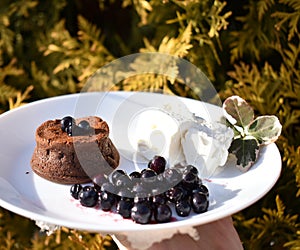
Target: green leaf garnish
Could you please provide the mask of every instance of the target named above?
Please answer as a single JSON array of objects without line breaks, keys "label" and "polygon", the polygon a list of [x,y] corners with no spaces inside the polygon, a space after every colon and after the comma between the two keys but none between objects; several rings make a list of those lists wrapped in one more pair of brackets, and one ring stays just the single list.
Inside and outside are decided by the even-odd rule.
[{"label": "green leaf garnish", "polygon": [[259,116],[250,124],[248,129],[248,133],[254,137],[262,144],[268,144],[276,141],[280,135],[282,127],[277,117],[275,116]]},{"label": "green leaf garnish", "polygon": [[253,137],[251,138],[238,138],[232,141],[232,143],[229,149],[229,153],[233,153],[236,156],[237,160],[237,167],[245,171],[247,170],[253,165],[257,158],[259,151],[259,142]]},{"label": "green leaf garnish", "polygon": [[282,127],[277,117],[273,115],[269,115],[259,116],[254,120],[254,111],[250,105],[245,100],[238,96],[233,96],[226,99],[223,104],[224,115],[230,125],[234,129],[235,136],[229,149],[229,152],[235,155],[237,159],[237,167],[241,167],[245,170],[249,169],[256,161],[258,156],[260,145],[266,145],[276,141],[280,135]]},{"label": "green leaf garnish", "polygon": [[254,112],[252,108],[248,104],[246,101],[238,96],[233,96],[226,99],[223,105],[223,107],[226,111],[225,116],[226,118],[232,125],[242,127],[242,128],[246,126],[252,122],[254,118]]}]

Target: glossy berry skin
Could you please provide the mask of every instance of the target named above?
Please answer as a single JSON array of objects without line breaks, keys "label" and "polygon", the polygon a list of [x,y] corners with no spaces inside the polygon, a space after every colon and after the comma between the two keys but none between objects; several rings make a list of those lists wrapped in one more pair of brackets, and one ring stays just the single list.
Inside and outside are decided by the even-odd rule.
[{"label": "glossy berry skin", "polygon": [[116,202],[116,198],[114,194],[111,193],[106,191],[102,191],[100,194],[99,199],[100,197],[100,205],[103,211],[110,211]]},{"label": "glossy berry skin", "polygon": [[140,172],[136,171],[135,171],[131,173],[130,172],[129,176],[131,180],[131,185],[130,189],[131,188],[137,183],[140,182],[141,174]]},{"label": "glossy berry skin", "polygon": [[164,180],[166,184],[166,185],[173,186],[174,186],[179,183],[182,179],[182,175],[177,169],[173,168],[170,168],[166,169],[162,175],[163,175]]},{"label": "glossy berry skin", "polygon": [[93,184],[94,184],[94,188],[98,191],[101,191],[101,187],[103,184],[108,182],[108,179],[106,175],[102,174],[97,174],[99,175],[94,176],[92,180]]},{"label": "glossy berry skin", "polygon": [[165,192],[165,195],[168,200],[169,201],[174,203],[181,199],[185,193],[184,189],[181,187],[173,187],[171,188]]},{"label": "glossy berry skin", "polygon": [[134,178],[138,179],[141,178],[141,173],[137,171],[134,171],[130,173],[129,176],[130,178],[134,179]]},{"label": "glossy berry skin", "polygon": [[207,187],[204,185],[202,184],[200,185],[196,188],[192,190],[192,193],[201,193],[207,196],[208,198],[209,196],[209,191]]},{"label": "glossy berry skin", "polygon": [[98,202],[98,200],[99,196],[97,191],[92,187],[84,187],[79,193],[79,200],[82,206],[89,207],[95,207]]},{"label": "glossy berry skin", "polygon": [[199,173],[197,168],[195,166],[191,165],[187,165],[185,168],[184,173],[186,173],[190,172],[196,175],[198,175],[198,173]]},{"label": "glossy berry skin", "polygon": [[154,210],[154,216],[155,220],[159,223],[165,223],[170,221],[172,217],[172,211],[168,204],[160,204],[156,206]]},{"label": "glossy berry skin", "polygon": [[111,173],[111,177],[110,179],[112,184],[116,185],[116,183],[121,176],[125,176],[127,175],[125,171],[121,169],[117,169],[119,170],[116,170]]},{"label": "glossy berry skin", "polygon": [[116,208],[117,213],[118,213],[124,218],[130,218],[131,216],[131,210],[133,206],[133,201],[130,199],[120,199],[122,200],[118,201]]},{"label": "glossy berry skin", "polygon": [[127,175],[121,175],[117,177],[114,180],[114,185],[117,187],[122,188],[126,188],[124,187],[130,188],[132,181],[131,183],[131,178]]},{"label": "glossy berry skin", "polygon": [[79,122],[78,126],[80,129],[89,130],[91,128],[89,122],[85,120],[83,120]]},{"label": "glossy berry skin", "polygon": [[65,131],[68,135],[69,136],[73,136],[74,130],[74,126],[76,125],[68,125],[70,126],[66,127]]},{"label": "glossy berry skin", "polygon": [[208,208],[209,202],[206,195],[201,193],[193,193],[191,199],[191,204],[192,208],[195,213],[201,213],[206,212]]},{"label": "glossy berry skin", "polygon": [[102,184],[101,187],[101,191],[107,191],[111,193],[115,194],[119,191],[117,187],[115,186],[110,182],[106,182]]},{"label": "glossy berry skin", "polygon": [[75,123],[75,122],[74,118],[70,116],[65,116],[67,117],[63,117],[60,122],[61,123],[61,127],[62,131],[66,132],[67,129],[69,129],[69,127],[74,125]]},{"label": "glossy berry skin", "polygon": [[151,219],[152,213],[151,207],[150,207],[148,202],[143,201],[141,202],[135,203],[131,210],[131,216],[132,220],[140,224],[145,224],[149,223]]},{"label": "glossy berry skin", "polygon": [[191,171],[192,172],[187,172],[189,173],[184,174],[183,178],[181,182],[181,185],[188,190],[190,190],[194,189],[199,186],[200,178]]},{"label": "glossy berry skin", "polygon": [[153,170],[158,174],[164,173],[165,169],[167,163],[164,157],[160,156],[154,156],[154,158],[148,163],[148,167]]},{"label": "glossy berry skin", "polygon": [[82,185],[80,184],[75,184],[71,186],[70,191],[71,196],[75,199],[78,199],[79,193],[82,189]]},{"label": "glossy berry skin", "polygon": [[[209,204],[208,195],[209,197],[209,190],[202,182],[198,175],[198,171],[193,165],[183,166],[179,165],[172,168],[165,169],[162,173],[158,174],[155,170],[150,168],[150,162],[148,168],[128,174],[123,170],[119,169],[114,171],[108,178],[106,175],[97,175],[92,180],[92,185],[82,186],[78,184],[71,186],[70,193],[75,199],[79,199],[81,205],[88,207],[93,207],[97,205],[104,211],[115,211],[124,218],[130,218],[137,223],[142,224],[146,224],[150,223],[152,219],[159,223],[163,223],[170,222],[172,218],[172,213],[175,209],[177,215],[181,217],[189,216],[192,211],[196,213],[202,213],[207,211]],[[74,134],[79,127],[74,125]]]},{"label": "glossy berry skin", "polygon": [[185,217],[189,215],[191,211],[191,207],[190,203],[186,200],[179,200],[181,201],[177,201],[175,205],[175,209],[178,216]]},{"label": "glossy berry skin", "polygon": [[149,168],[147,169],[145,169],[141,174],[141,178],[145,180],[147,182],[151,182],[155,180],[154,176],[155,177],[157,175],[155,171]]},{"label": "glossy berry skin", "polygon": [[158,194],[160,195],[156,195],[152,197],[152,203],[154,206],[157,205],[165,204],[167,203],[167,199],[165,195],[166,194]]}]

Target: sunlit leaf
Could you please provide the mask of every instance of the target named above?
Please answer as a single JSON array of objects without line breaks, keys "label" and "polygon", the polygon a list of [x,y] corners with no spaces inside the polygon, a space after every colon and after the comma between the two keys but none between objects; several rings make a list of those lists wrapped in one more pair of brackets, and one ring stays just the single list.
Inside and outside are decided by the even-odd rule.
[{"label": "sunlit leaf", "polygon": [[267,116],[260,116],[258,117],[250,124],[248,132],[253,136],[262,144],[268,144],[276,141],[280,135],[281,134],[282,126],[279,121],[279,120],[276,116],[272,115],[273,116],[269,116],[265,115]]},{"label": "sunlit leaf", "polygon": [[245,127],[251,123],[254,118],[254,112],[252,108],[245,100],[238,96],[231,96],[224,101],[223,106],[223,107],[226,112],[225,111],[225,116],[230,123],[238,126]]}]

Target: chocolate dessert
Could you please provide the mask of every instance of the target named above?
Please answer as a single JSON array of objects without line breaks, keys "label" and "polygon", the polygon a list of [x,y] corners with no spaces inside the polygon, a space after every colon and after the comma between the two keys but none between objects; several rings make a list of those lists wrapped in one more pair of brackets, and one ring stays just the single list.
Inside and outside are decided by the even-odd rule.
[{"label": "chocolate dessert", "polygon": [[118,152],[109,137],[109,128],[107,123],[99,117],[93,116],[76,119],[69,117],[64,117],[63,119],[49,120],[40,125],[37,129],[35,137],[36,141],[36,146],[31,161],[31,166],[34,172],[40,176],[46,179],[57,183],[64,184],[85,183],[91,181],[92,178],[100,173],[109,174],[118,166],[120,157]]}]

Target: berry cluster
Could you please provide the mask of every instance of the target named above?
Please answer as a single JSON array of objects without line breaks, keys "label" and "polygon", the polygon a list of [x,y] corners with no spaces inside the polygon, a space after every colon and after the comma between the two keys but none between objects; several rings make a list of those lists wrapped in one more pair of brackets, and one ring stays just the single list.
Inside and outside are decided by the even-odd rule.
[{"label": "berry cluster", "polygon": [[85,120],[80,121],[78,125],[77,126],[74,118],[70,116],[66,116],[61,119],[61,127],[62,131],[67,133],[69,136],[80,135],[85,135],[89,133],[91,129],[89,122]]},{"label": "berry cluster", "polygon": [[202,213],[207,211],[209,203],[208,199],[209,193],[207,188],[199,177],[197,168],[190,165],[184,167],[180,166],[165,169],[166,165],[166,160],[160,156],[156,156],[149,162],[148,167],[139,172],[135,171],[129,174],[122,170],[116,170],[108,177],[101,175],[94,177],[92,185],[84,186],[77,184],[72,185],[70,190],[72,197],[79,200],[81,205],[88,207],[92,207],[99,205],[103,211],[115,211],[125,218],[130,218],[134,221],[141,224],[147,224],[154,220],[156,223],[171,222],[173,205],[178,216],[185,217],[189,215],[192,211],[196,213]]}]

